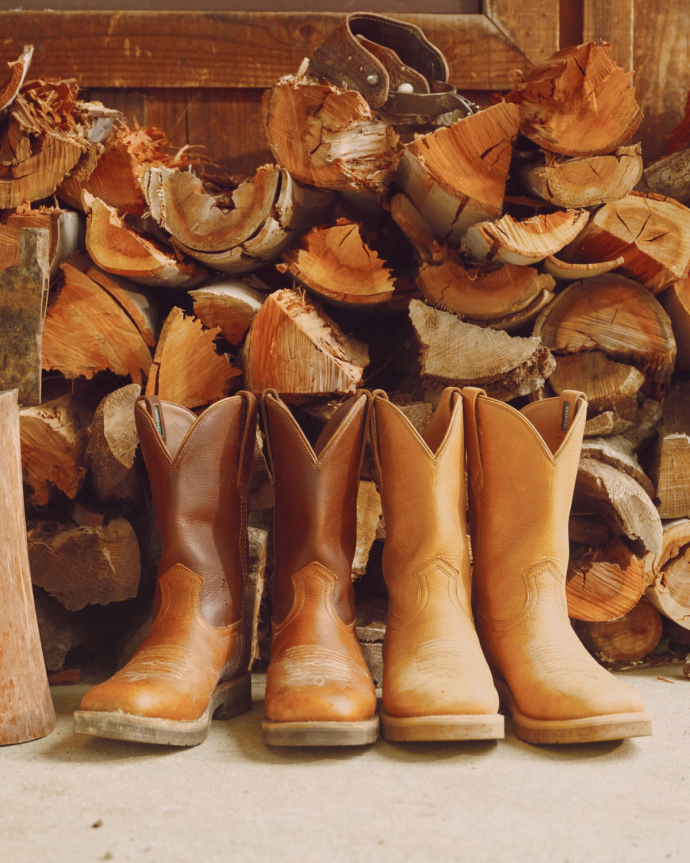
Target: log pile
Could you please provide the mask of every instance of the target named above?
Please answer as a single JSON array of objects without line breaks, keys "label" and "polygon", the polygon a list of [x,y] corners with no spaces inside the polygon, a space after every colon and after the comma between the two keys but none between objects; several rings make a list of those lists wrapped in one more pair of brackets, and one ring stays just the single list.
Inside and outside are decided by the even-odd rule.
[{"label": "log pile", "polygon": [[[414,136],[358,93],[309,76],[307,65],[278,81],[265,95],[262,115],[275,164],[260,165],[250,177],[233,174],[232,153],[221,167],[169,148],[164,130],[146,128],[99,103],[81,100],[76,81],[30,80],[30,49],[19,58],[0,97],[0,285],[17,286],[42,248],[22,339],[35,350],[21,369],[2,359],[3,386],[23,386],[21,438],[31,562],[47,665],[54,672],[109,642],[135,644],[149,613],[158,549],[131,408],[141,392],[178,403],[196,412],[244,387],[256,393],[273,387],[291,404],[307,436],[314,439],[344,399],[363,386],[385,389],[422,433],[444,387],[473,385],[516,407],[572,389],[583,390],[589,401],[586,436],[569,525],[571,548],[566,600],[579,635],[597,657],[606,662],[641,662],[656,649],[668,625],[690,630],[690,394],[690,230],[690,184],[680,168],[643,166],[641,147],[629,142],[642,119],[629,72],[612,62],[609,45],[590,43],[560,51],[489,107],[459,119],[444,114]],[[365,456],[358,502],[358,542],[353,566],[360,636],[376,679],[380,679],[386,596],[379,565],[385,532],[371,456]],[[272,489],[259,434],[251,489],[253,658],[265,662],[270,636]],[[685,154],[690,137],[669,158]],[[0,304],[12,302],[8,287]]]}]

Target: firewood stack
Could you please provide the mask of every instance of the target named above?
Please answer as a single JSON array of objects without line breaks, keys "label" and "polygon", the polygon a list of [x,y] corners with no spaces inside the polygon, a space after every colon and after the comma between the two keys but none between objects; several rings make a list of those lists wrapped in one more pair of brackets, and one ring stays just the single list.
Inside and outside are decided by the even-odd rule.
[{"label": "firewood stack", "polygon": [[[415,134],[370,106],[361,94],[310,76],[308,65],[278,81],[263,99],[266,134],[277,164],[260,166],[252,177],[232,176],[232,153],[223,167],[205,164],[186,149],[172,153],[162,130],[141,127],[98,102],[81,101],[75,81],[30,80],[31,48],[18,59],[0,99],[0,278],[11,281],[22,265],[22,228],[45,228],[49,241],[50,291],[42,341],[42,396],[21,409],[21,432],[30,555],[47,668],[90,661],[115,643],[124,657],[145,631],[159,551],[131,408],[142,391],[198,411],[239,389],[275,388],[291,403],[307,434],[316,435],[341,401],[362,386],[384,388],[422,433],[444,387],[473,385],[516,407],[575,388],[590,399],[586,435],[570,523],[569,611],[583,640],[601,661],[622,665],[648,659],[662,639],[661,611],[673,644],[690,625],[690,262],[690,210],[687,178],[678,167],[678,193],[667,172],[643,165],[640,145],[628,143],[642,120],[629,74],[609,59],[610,45],[591,43],[561,51],[490,107],[462,118],[446,115]],[[358,504],[359,537],[354,567],[361,639],[378,678],[386,613],[379,553],[385,534],[371,458],[365,458]],[[270,634],[272,491],[259,437],[251,499],[251,576],[256,586],[253,657],[266,661]],[[687,135],[671,159],[689,153]]]}]

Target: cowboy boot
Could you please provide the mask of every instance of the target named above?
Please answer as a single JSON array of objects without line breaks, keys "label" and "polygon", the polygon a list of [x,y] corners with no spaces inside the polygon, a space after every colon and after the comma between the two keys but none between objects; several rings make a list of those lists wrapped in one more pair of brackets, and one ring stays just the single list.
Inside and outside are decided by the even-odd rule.
[{"label": "cowboy boot", "polygon": [[264,742],[270,745],[354,745],[375,742],[378,732],[375,690],[356,635],[351,567],[356,543],[356,500],[371,396],[365,392],[345,403],[325,426],[313,450],[289,410],[274,390],[267,390],[263,397],[264,422],[275,487],[275,570],[273,578],[273,637],[266,684],[265,707],[266,717],[262,724]]},{"label": "cowboy boot", "polygon": [[140,444],[148,470],[158,528],[164,544],[159,570],[151,632],[129,662],[110,679],[87,692],[75,717],[75,731],[89,735],[154,743],[195,746],[207,737],[211,717],[227,719],[251,709],[251,680],[248,672],[250,643],[242,613],[247,567],[247,499],[256,430],[256,403],[253,395],[242,392],[211,405],[199,418],[183,407],[146,396],[136,402],[135,415]]},{"label": "cowboy boot", "polygon": [[475,572],[475,615],[480,641],[495,676],[500,695],[510,709],[517,736],[531,743],[563,743],[618,739],[652,734],[652,724],[641,696],[601,667],[585,649],[569,623],[565,587],[569,550],[567,525],[577,472],[587,408],[584,394],[565,390],[560,397],[530,403],[520,411],[486,396],[482,389],[463,389],[470,489],[470,521]]},{"label": "cowboy boot", "polygon": [[386,533],[383,557],[383,572],[389,594],[389,612],[383,647],[383,706],[381,717],[383,737],[395,741],[496,739],[504,736],[504,718],[498,714],[499,699],[472,621],[470,565],[466,532],[466,494],[462,391],[448,387],[444,392],[428,430],[422,437],[398,408],[391,404],[383,391],[373,393],[372,440],[378,471]]}]

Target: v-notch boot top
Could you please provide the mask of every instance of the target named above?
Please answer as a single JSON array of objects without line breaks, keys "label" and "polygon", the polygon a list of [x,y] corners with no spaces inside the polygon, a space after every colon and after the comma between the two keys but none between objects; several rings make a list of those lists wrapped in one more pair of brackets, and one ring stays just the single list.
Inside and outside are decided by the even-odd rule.
[{"label": "v-notch boot top", "polygon": [[474,602],[476,623],[482,647],[495,675],[499,692],[510,708],[517,736],[531,743],[560,743],[618,739],[651,734],[651,720],[640,695],[600,666],[581,644],[568,619],[565,588],[569,552],[568,521],[579,461],[587,407],[584,394],[567,390],[558,397],[530,403],[520,412],[474,388],[463,389],[470,490],[470,519],[474,565]]},{"label": "v-notch boot top", "polygon": [[328,422],[313,449],[287,407],[274,390],[263,395],[263,414],[275,489],[275,570],[273,578],[273,636],[265,699],[266,718],[262,725],[264,742],[273,745],[354,745],[375,742],[378,732],[375,690],[356,635],[351,567],[356,545],[356,502],[371,395],[365,392],[346,402]]},{"label": "v-notch boot top", "polygon": [[466,531],[466,498],[463,405],[460,390],[447,387],[423,438],[399,409],[380,391],[373,394],[372,441],[377,464],[386,532],[382,569],[389,594],[389,614],[383,649],[384,658],[382,728],[384,737],[393,740],[459,740],[503,738],[504,718],[498,714],[499,699],[472,621],[470,594],[470,567]]},{"label": "v-notch boot top", "polygon": [[194,745],[207,736],[211,715],[226,719],[251,709],[251,685],[248,671],[250,642],[243,614],[244,595],[247,588],[247,500],[256,432],[256,400],[250,393],[244,392],[211,405],[199,418],[186,408],[152,397],[140,397],[135,406],[136,425],[149,476],[158,529],[163,541],[151,632],[130,661],[109,680],[91,689],[84,697],[81,710],[75,714],[75,731],[92,735],[167,744]]}]

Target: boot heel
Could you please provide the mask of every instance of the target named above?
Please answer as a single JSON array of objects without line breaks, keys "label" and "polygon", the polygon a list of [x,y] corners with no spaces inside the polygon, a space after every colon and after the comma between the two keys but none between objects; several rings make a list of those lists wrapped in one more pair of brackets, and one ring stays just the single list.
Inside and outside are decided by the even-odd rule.
[{"label": "boot heel", "polygon": [[227,720],[251,711],[252,706],[251,687],[251,674],[247,673],[241,677],[220,685],[215,692],[213,702],[213,720]]}]

